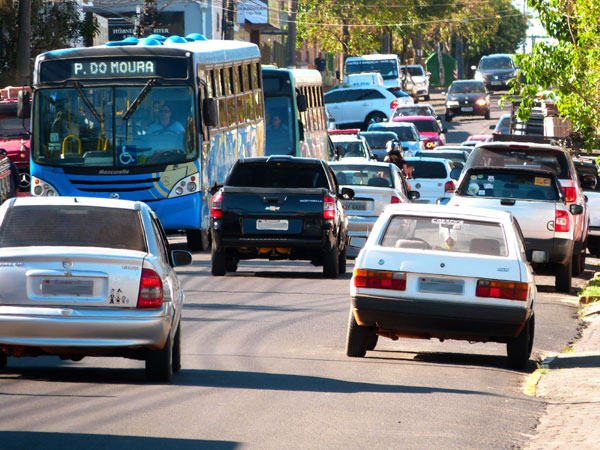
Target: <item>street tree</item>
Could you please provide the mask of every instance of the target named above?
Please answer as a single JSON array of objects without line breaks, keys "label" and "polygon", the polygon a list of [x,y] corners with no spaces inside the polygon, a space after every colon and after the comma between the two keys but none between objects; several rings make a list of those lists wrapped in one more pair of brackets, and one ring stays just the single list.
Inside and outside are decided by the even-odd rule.
[{"label": "street tree", "polygon": [[593,0],[528,0],[528,4],[538,13],[539,18],[547,33],[553,40],[539,41],[533,48],[531,54],[517,55],[516,61],[520,67],[521,80],[515,80],[510,93],[521,96],[521,104],[517,113],[520,119],[525,120],[529,118],[533,104],[542,90],[551,90],[560,116],[570,121],[573,130],[572,137],[578,137],[583,148],[589,151],[598,147],[598,138],[600,134],[600,49],[600,24],[597,19],[600,14],[600,4]]}]

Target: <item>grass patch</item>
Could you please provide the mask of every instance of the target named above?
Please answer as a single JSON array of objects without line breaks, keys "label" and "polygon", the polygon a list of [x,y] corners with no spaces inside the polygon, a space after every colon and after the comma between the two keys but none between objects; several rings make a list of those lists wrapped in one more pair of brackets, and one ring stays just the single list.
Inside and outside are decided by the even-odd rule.
[{"label": "grass patch", "polygon": [[563,349],[562,353],[573,353],[575,352],[575,348],[572,346],[568,345]]},{"label": "grass patch", "polygon": [[586,288],[585,288],[577,294],[580,296],[600,296],[600,279],[597,278],[590,281]]}]

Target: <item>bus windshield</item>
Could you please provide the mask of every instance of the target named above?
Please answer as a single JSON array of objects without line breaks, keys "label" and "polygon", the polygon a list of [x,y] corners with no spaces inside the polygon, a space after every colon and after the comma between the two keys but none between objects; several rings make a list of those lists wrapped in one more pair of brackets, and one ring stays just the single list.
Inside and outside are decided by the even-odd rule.
[{"label": "bus windshield", "polygon": [[39,163],[59,166],[132,167],[179,163],[198,159],[195,126],[194,94],[190,86],[148,86],[92,87],[73,87],[39,90],[35,113],[37,117],[35,135],[39,141],[33,153],[33,160]]},{"label": "bus windshield", "polygon": [[397,61],[391,59],[387,60],[350,60],[346,61],[345,74],[352,74],[364,72],[377,72],[381,74],[383,79],[391,79],[398,78],[398,66]]}]

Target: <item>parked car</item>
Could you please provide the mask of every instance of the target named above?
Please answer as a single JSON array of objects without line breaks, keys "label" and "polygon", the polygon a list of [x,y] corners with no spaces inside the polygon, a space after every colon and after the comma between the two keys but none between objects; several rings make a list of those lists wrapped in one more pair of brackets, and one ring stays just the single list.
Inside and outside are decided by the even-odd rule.
[{"label": "parked car", "polygon": [[383,86],[366,86],[364,87],[351,87],[332,90],[324,94],[324,98],[327,109],[334,119],[338,128],[350,128],[355,127],[366,129],[370,123],[389,120],[395,108],[400,104],[412,104],[413,100],[409,97],[398,97]]},{"label": "parked car", "polygon": [[430,74],[424,70],[424,68],[420,65],[401,65],[401,70],[409,74],[415,89],[417,97],[423,97],[425,101],[430,101]]},{"label": "parked car", "polygon": [[387,153],[386,148],[387,143],[394,140],[399,141],[398,135],[392,131],[363,131],[358,134],[366,139],[373,154],[374,154],[378,161],[382,162],[385,157]]},{"label": "parked car", "polygon": [[[498,342],[507,344],[508,366],[514,369],[525,369],[530,356],[535,332],[534,306],[537,292],[533,272],[522,249],[524,245],[514,219],[509,213],[476,208],[460,208],[438,205],[400,204],[388,206],[378,220],[356,261],[350,288],[351,303],[345,354],[351,357],[364,357],[367,351],[375,350],[379,336],[388,338],[453,339],[474,342]],[[352,237],[351,245],[362,239]]]},{"label": "parked car", "polygon": [[490,120],[490,98],[489,93],[482,81],[468,80],[457,80],[452,83],[447,91],[445,119],[449,122],[456,116],[463,115],[471,116],[478,115],[483,115],[486,120]]},{"label": "parked car", "polygon": [[[355,196],[351,199],[342,199],[348,220],[348,235],[367,237],[376,220],[387,205],[397,203],[405,203],[418,197],[418,193],[410,192],[407,182],[397,166],[391,163],[383,163],[377,162],[361,163],[355,162],[349,163],[342,162],[333,162],[329,164],[336,176],[338,183],[341,187],[351,187]],[[347,255],[354,258],[357,254],[357,250],[349,248]]]},{"label": "parked car", "polygon": [[572,203],[582,206],[584,212],[573,217],[574,222],[573,271],[573,275],[577,275],[585,269],[585,264],[588,230],[590,212],[581,186],[578,179],[575,167],[569,152],[561,147],[544,144],[507,141],[509,142],[491,141],[492,142],[481,143],[473,149],[462,173],[472,167],[511,167],[516,168],[526,166],[527,168],[547,170],[554,172],[560,181],[568,208]]},{"label": "parked car", "polygon": [[9,200],[0,207],[0,316],[0,366],[5,367],[8,357],[54,355],[77,361],[86,356],[116,356],[144,360],[148,379],[156,381],[168,381],[181,367],[181,335],[180,328],[184,299],[182,287],[173,268],[191,263],[192,257],[188,251],[171,249],[157,216],[145,203],[131,201],[80,197],[23,197]]},{"label": "parked car", "polygon": [[389,131],[396,133],[399,142],[404,150],[405,156],[409,156],[420,149],[424,148],[424,145],[420,138],[419,132],[414,124],[407,122],[401,122],[394,121],[390,122],[382,122],[369,125],[367,131],[371,132],[374,131]]},{"label": "parked car", "polygon": [[357,158],[369,161],[377,159],[371,150],[366,139],[358,134],[360,130],[356,129],[351,129],[347,130],[335,130],[329,132],[329,136],[335,148],[335,160],[344,159]]},{"label": "parked car", "polygon": [[446,159],[451,160],[456,168],[462,169],[469,155],[469,152],[462,150],[440,150],[441,147],[437,147],[432,150],[421,150],[416,152],[413,156],[422,158],[424,157],[431,158]]},{"label": "parked car", "polygon": [[431,116],[402,116],[393,118],[393,122],[408,122],[412,123],[416,126],[425,149],[429,149],[446,144],[446,138],[445,134],[447,130],[441,126],[435,118]]},{"label": "parked car", "polygon": [[409,181],[413,190],[419,192],[420,198],[414,202],[423,203],[435,203],[444,198],[448,198],[452,196],[455,189],[455,185],[454,181],[451,177],[451,173],[455,166],[451,160],[446,159],[409,157],[404,159],[411,169],[412,177]]},{"label": "parked car", "polygon": [[511,114],[502,114],[495,126],[491,124],[490,129],[493,130],[491,134],[510,134],[510,122]]},{"label": "parked car", "polygon": [[518,71],[511,54],[490,54],[482,57],[477,67],[474,75],[474,79],[480,81],[485,85],[487,89],[508,89],[509,80],[518,76]]},{"label": "parked car", "polygon": [[574,161],[575,166],[582,189],[587,200],[587,207],[590,212],[590,218],[587,245],[590,254],[600,258],[600,177],[598,174],[598,168],[594,160],[579,159]]},{"label": "parked car", "polygon": [[547,257],[538,259],[534,268],[538,273],[549,272],[555,276],[555,286],[558,292],[570,292],[572,277],[572,261],[574,241],[573,218],[583,213],[583,207],[575,204],[568,206],[555,172],[537,169],[530,169],[525,166],[519,167],[470,167],[464,174],[454,196],[450,199],[448,205],[463,207],[477,207],[500,210],[510,212],[518,221],[525,243],[525,249],[528,253],[543,251]]}]

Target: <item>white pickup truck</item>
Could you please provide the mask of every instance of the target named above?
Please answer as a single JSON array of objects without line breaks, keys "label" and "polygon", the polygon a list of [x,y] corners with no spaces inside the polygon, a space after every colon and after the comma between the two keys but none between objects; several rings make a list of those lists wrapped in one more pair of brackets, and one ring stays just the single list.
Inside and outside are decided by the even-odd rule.
[{"label": "white pickup truck", "polygon": [[[567,205],[559,180],[553,172],[538,169],[487,167],[472,167],[462,175],[458,188],[448,204],[463,207],[479,207],[507,211],[515,217],[522,232],[526,246],[525,250],[536,270],[554,272],[556,289],[560,292],[570,292],[572,277],[572,257],[574,241],[574,216],[582,214],[583,208],[578,204]],[[537,258],[532,257],[532,252],[537,252]]]}]

